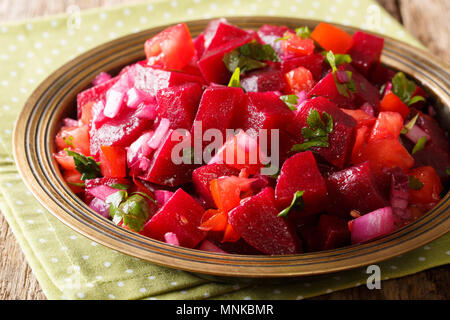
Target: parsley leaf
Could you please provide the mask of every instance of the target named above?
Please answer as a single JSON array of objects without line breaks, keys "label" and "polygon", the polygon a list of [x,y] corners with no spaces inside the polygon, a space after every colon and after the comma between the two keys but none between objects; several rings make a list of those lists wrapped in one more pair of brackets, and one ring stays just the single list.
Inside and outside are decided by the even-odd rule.
[{"label": "parsley leaf", "polygon": [[410,176],[408,177],[409,181],[409,188],[413,190],[420,190],[422,189],[424,185],[419,179],[414,176]]},{"label": "parsley leaf", "polygon": [[347,63],[351,63],[352,59],[350,55],[348,54],[335,54],[331,51],[325,51],[321,53],[326,57],[326,61],[329,63],[332,68],[333,71],[337,71],[337,66],[341,64]]},{"label": "parsley leaf", "polygon": [[83,155],[76,152],[70,150],[66,148],[65,150],[68,156],[72,156],[74,160],[76,169],[81,174],[81,180],[92,179],[102,176],[101,175],[99,164],[91,156],[87,157]]},{"label": "parsley leaf", "polygon": [[446,167],[446,174],[449,175],[450,175],[450,167]]},{"label": "parsley leaf", "polygon": [[424,137],[420,137],[414,147],[413,146],[412,154],[414,154],[419,151],[423,149],[425,147],[427,140],[426,136],[422,136]]},{"label": "parsley leaf", "polygon": [[309,28],[308,26],[304,26],[295,29],[296,35],[304,39],[310,38],[311,33]]},{"label": "parsley leaf", "polygon": [[286,217],[289,212],[294,206],[301,210],[304,206],[303,196],[305,191],[301,191],[299,190],[294,193],[293,198],[290,205],[279,213],[278,216],[279,217]]},{"label": "parsley leaf", "polygon": [[416,84],[412,81],[407,78],[403,72],[399,72],[392,78],[392,92],[402,100],[405,104],[410,105],[419,101],[425,101],[425,98],[421,96],[417,96],[413,97],[412,96],[416,89]]},{"label": "parsley leaf", "polygon": [[280,60],[273,48],[268,44],[261,44],[254,41],[243,45],[238,48],[233,50],[230,52],[225,54],[223,58],[225,65],[230,72],[235,72],[236,68],[240,68],[240,74],[251,70],[263,68],[267,65],[264,61],[272,61],[276,62]]},{"label": "parsley leaf", "polygon": [[294,95],[286,95],[280,96],[280,99],[288,106],[290,110],[294,111],[298,109],[296,107],[298,103],[298,96],[293,94]]},{"label": "parsley leaf", "polygon": [[238,66],[234,71],[232,75],[228,84],[228,87],[236,87],[240,88],[241,87],[240,82],[240,69]]},{"label": "parsley leaf", "polygon": [[419,114],[418,112],[407,124],[405,124],[401,131],[401,134],[407,134],[414,126],[418,118]]},{"label": "parsley leaf", "polygon": [[74,145],[72,141],[73,141],[73,137],[71,136],[67,136],[69,137],[63,137],[64,142],[68,145],[72,147],[74,147]]},{"label": "parsley leaf", "polygon": [[332,69],[333,78],[337,89],[340,94],[348,98],[350,94],[347,92],[353,92],[351,93],[357,92],[357,89],[353,79],[352,78],[352,71],[345,71],[349,79],[348,83],[342,83],[338,81],[336,74],[338,72],[337,65],[344,63],[349,63],[352,61],[350,56],[346,54],[338,54],[334,55],[332,51],[327,51],[329,52],[324,52],[326,60],[330,65]]},{"label": "parsley leaf", "polygon": [[302,128],[302,135],[307,140],[303,143],[294,145],[291,149],[291,151],[296,152],[300,152],[305,151],[313,147],[329,147],[328,135],[333,132],[334,123],[332,117],[327,112],[323,112],[321,117],[319,113],[316,109],[311,109],[307,118],[307,123],[308,127]]},{"label": "parsley leaf", "polygon": [[119,183],[114,183],[116,184],[112,184],[110,187],[117,189],[123,190],[127,190],[129,187],[128,185]]}]

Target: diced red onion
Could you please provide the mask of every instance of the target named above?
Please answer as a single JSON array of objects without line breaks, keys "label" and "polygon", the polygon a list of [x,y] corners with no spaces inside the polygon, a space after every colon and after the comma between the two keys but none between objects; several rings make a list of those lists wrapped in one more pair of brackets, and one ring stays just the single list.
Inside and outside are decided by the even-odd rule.
[{"label": "diced red onion", "polygon": [[120,190],[108,186],[106,185],[101,185],[91,188],[87,188],[86,191],[88,193],[94,197],[98,198],[104,201],[112,194]]},{"label": "diced red onion", "polygon": [[169,119],[163,118],[162,118],[158,126],[150,140],[148,142],[148,146],[153,149],[157,149],[166,135],[169,129],[170,123]]},{"label": "diced red onion", "polygon": [[174,193],[166,190],[155,190],[154,192],[155,200],[157,201],[158,207],[159,208],[160,208],[170,199],[173,194]]},{"label": "diced red onion", "polygon": [[399,223],[402,221],[409,220],[407,209],[409,197],[409,182],[408,175],[404,173],[402,169],[397,167],[391,170],[391,179],[390,198],[390,202],[395,222]]},{"label": "diced red onion", "polygon": [[367,242],[376,238],[389,234],[395,230],[394,219],[391,207],[385,207],[366,214],[362,216],[351,221],[350,222],[351,240],[352,244],[357,244]]},{"label": "diced red onion", "polygon": [[383,97],[387,95],[390,91],[391,93],[392,87],[393,87],[392,82],[387,82],[383,93],[382,95]]},{"label": "diced red onion", "polygon": [[368,115],[375,116],[375,113],[374,108],[370,103],[366,102],[362,105],[361,105],[360,109],[367,113]]},{"label": "diced red onion", "polygon": [[436,115],[436,112],[433,106],[431,105],[429,105],[427,109],[428,110],[428,114],[433,117],[437,116]]},{"label": "diced red onion", "polygon": [[148,102],[154,100],[154,98],[150,95],[149,94],[134,87],[133,87],[127,91],[127,106],[131,108],[137,108],[140,104],[144,102]]},{"label": "diced red onion", "polygon": [[109,89],[106,95],[106,103],[105,107],[103,111],[104,115],[109,118],[113,118],[120,112],[123,102],[124,97],[124,93],[113,88]]},{"label": "diced red onion", "polygon": [[111,79],[111,75],[105,72],[100,72],[94,79],[92,82],[93,86],[96,86],[101,84]]},{"label": "diced red onion", "polygon": [[98,124],[104,121],[106,118],[103,112],[105,106],[103,102],[104,101],[97,101],[92,107],[92,114],[93,122],[94,124]]},{"label": "diced red onion", "polygon": [[164,236],[165,242],[171,245],[177,246],[181,245],[179,243],[179,241],[175,233],[169,232],[168,232],[164,234]]},{"label": "diced red onion", "polygon": [[130,168],[135,165],[135,164],[139,159],[143,157],[147,157],[152,153],[153,149],[149,147],[147,143],[151,138],[153,135],[153,131],[148,131],[143,134],[135,141],[133,142],[127,150],[127,166]]},{"label": "diced red onion", "polygon": [[341,84],[348,83],[350,81],[350,77],[348,75],[346,71],[342,70],[338,70],[335,74],[336,74],[336,77],[339,83],[343,83]]},{"label": "diced red onion", "polygon": [[65,118],[62,120],[63,126],[68,127],[77,127],[78,125],[78,121],[70,118]]},{"label": "diced red onion", "polygon": [[138,106],[138,111],[137,109],[136,115],[138,118],[151,120],[155,120],[157,116],[156,109],[156,103],[148,102],[143,102],[142,104]]},{"label": "diced red onion", "polygon": [[222,253],[224,253],[226,254],[227,252],[218,247],[208,240],[204,240],[197,249],[210,252]]},{"label": "diced red onion", "polygon": [[92,209],[96,212],[104,217],[109,219],[110,218],[109,211],[109,204],[106,204],[105,201],[102,200],[98,198],[95,198],[90,202],[89,207]]},{"label": "diced red onion", "polygon": [[423,130],[417,125],[414,125],[405,135],[408,139],[415,143],[417,143],[419,139],[420,138],[425,136],[427,138],[427,142],[429,142],[431,139],[430,135]]}]

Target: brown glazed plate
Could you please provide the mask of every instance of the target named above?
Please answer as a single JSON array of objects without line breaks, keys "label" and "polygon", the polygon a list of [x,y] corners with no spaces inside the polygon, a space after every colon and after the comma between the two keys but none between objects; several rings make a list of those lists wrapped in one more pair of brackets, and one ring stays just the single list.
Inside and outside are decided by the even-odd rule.
[{"label": "brown glazed plate", "polygon": [[[53,141],[61,119],[68,116],[76,117],[76,95],[89,86],[93,78],[100,72],[116,73],[123,67],[145,57],[143,47],[145,40],[168,27],[161,26],[105,43],[85,53],[64,65],[42,82],[29,98],[19,116],[14,133],[14,154],[21,176],[36,198],[55,216],[62,222],[83,235],[103,245],[124,253],[153,263],[206,275],[245,278],[273,278],[302,277],[346,270],[371,264],[411,251],[447,233],[450,229],[450,192],[446,194],[436,207],[421,218],[389,235],[369,243],[314,253],[279,256],[250,256],[214,253],[173,246],[140,235],[119,227],[94,212],[73,193],[63,180],[57,165],[52,156],[54,149]],[[441,126],[448,131],[450,127],[449,67],[437,61],[427,52],[384,36],[385,44],[382,62],[393,69],[403,71],[423,86],[433,100]],[[280,17],[237,17],[227,19],[241,28],[257,29],[264,23],[294,27],[307,25],[312,29],[319,21]],[[193,36],[198,35],[206,26],[209,20],[195,20],[187,23]],[[353,33],[356,29],[340,26],[349,33]]]}]

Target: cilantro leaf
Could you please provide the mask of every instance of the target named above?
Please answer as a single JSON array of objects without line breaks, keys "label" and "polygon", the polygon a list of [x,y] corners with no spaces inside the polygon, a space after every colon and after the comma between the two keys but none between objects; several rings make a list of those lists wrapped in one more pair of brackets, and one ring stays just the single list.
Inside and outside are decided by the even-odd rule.
[{"label": "cilantro leaf", "polygon": [[291,95],[286,95],[280,96],[280,99],[288,106],[290,110],[294,111],[298,109],[296,107],[298,103],[298,96],[293,94]]},{"label": "cilantro leaf", "polygon": [[407,134],[414,126],[418,118],[419,114],[418,112],[407,124],[405,124],[401,131],[401,134]]},{"label": "cilantro leaf", "polygon": [[117,189],[123,190],[127,190],[129,187],[128,185],[119,183],[114,183],[116,184],[112,184],[110,187]]},{"label": "cilantro leaf", "polygon": [[296,35],[304,39],[310,38],[311,33],[309,28],[308,26],[304,26],[295,29]]},{"label": "cilantro leaf", "polygon": [[322,112],[322,117],[319,112],[315,109],[311,109],[307,118],[307,123],[308,127],[302,128],[302,135],[307,140],[303,143],[294,145],[291,149],[292,152],[300,152],[305,151],[313,147],[329,147],[328,138],[329,134],[333,132],[334,124],[331,115],[326,112]]},{"label": "cilantro leaf", "polygon": [[321,53],[326,57],[326,60],[332,68],[333,71],[335,71],[338,65],[346,63],[351,63],[352,59],[350,55],[348,54],[335,54],[331,51],[325,51]]},{"label": "cilantro leaf", "polygon": [[239,68],[241,74],[245,72],[257,69],[264,68],[267,64],[263,61],[280,61],[280,60],[273,48],[268,44],[261,44],[254,41],[243,45],[238,48],[233,50],[230,52],[225,54],[223,58],[225,65],[230,72],[235,72],[236,68]]},{"label": "cilantro leaf", "polygon": [[72,141],[73,141],[73,137],[71,136],[67,136],[69,137],[63,137],[64,142],[68,145],[72,147],[74,147],[74,145]]},{"label": "cilantro leaf", "polygon": [[424,185],[417,177],[413,176],[410,176],[408,177],[409,181],[409,188],[413,190],[420,190],[422,189]]},{"label": "cilantro leaf", "polygon": [[110,216],[116,224],[120,222],[121,218],[119,215],[117,219],[116,217],[116,213],[118,212],[120,204],[127,198],[127,192],[122,190],[120,190],[110,195],[106,198],[105,203],[109,204],[109,212]]},{"label": "cilantro leaf", "polygon": [[392,78],[392,92],[402,100],[406,104],[409,106],[419,101],[425,101],[425,98],[421,96],[416,96],[412,97],[412,96],[416,89],[416,84],[412,81],[407,78],[403,72],[399,72]]},{"label": "cilantro leaf", "polygon": [[350,94],[347,92],[353,92],[351,93],[357,92],[357,89],[353,79],[352,78],[352,71],[345,71],[349,79],[348,83],[342,83],[337,79],[336,72],[338,72],[337,65],[344,63],[349,63],[352,61],[350,55],[346,54],[335,54],[331,51],[322,53],[325,54],[326,60],[330,65],[332,69],[333,78],[337,89],[340,94],[348,98]]},{"label": "cilantro leaf", "polygon": [[450,167],[446,167],[446,174],[449,175],[450,175]]},{"label": "cilantro leaf", "polygon": [[240,88],[241,87],[240,82],[240,69],[238,66],[234,71],[232,75],[228,84],[228,87],[236,87]]},{"label": "cilantro leaf", "polygon": [[427,140],[426,136],[422,136],[424,137],[420,137],[414,147],[413,146],[412,154],[414,154],[419,151],[423,149],[425,146],[427,142]]},{"label": "cilantro leaf", "polygon": [[76,170],[83,175],[81,175],[81,180],[92,179],[99,177],[101,177],[101,174],[99,165],[91,156],[87,157],[83,155],[76,152],[70,150],[66,148],[65,150],[68,156],[73,157],[75,164]]},{"label": "cilantro leaf", "polygon": [[299,190],[294,193],[293,198],[290,205],[279,213],[278,216],[279,217],[286,217],[289,212],[294,206],[301,210],[304,206],[303,196],[305,191],[301,191]]}]

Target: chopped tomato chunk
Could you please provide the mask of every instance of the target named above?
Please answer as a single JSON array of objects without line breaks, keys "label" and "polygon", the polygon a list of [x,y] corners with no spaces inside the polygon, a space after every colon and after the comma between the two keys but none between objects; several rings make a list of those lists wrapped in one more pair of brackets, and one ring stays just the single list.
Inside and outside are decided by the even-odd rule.
[{"label": "chopped tomato chunk", "polygon": [[342,54],[346,53],[349,50],[353,43],[352,37],[344,31],[334,26],[327,23],[319,23],[316,27],[311,34],[311,38],[317,42],[323,48],[328,51],[332,51],[333,53]]}]

